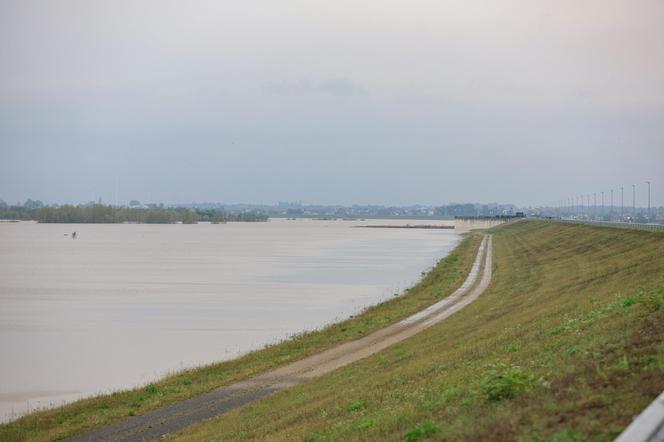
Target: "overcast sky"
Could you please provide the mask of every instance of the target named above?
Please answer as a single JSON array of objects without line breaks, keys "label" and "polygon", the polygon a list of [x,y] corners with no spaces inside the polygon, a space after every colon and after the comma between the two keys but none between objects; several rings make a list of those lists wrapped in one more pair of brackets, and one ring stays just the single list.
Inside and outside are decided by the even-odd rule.
[{"label": "overcast sky", "polygon": [[120,203],[133,199],[169,203],[198,201],[272,203],[280,200],[312,203],[443,204],[451,201],[512,202],[521,205],[549,204],[573,196],[625,186],[631,204],[631,184],[637,184],[637,204],[646,205],[645,180],[652,180],[653,203],[664,205],[664,1],[654,0],[349,1],[284,0],[72,1],[0,0],[0,198],[12,203],[29,197],[54,202],[114,201],[118,182]]}]

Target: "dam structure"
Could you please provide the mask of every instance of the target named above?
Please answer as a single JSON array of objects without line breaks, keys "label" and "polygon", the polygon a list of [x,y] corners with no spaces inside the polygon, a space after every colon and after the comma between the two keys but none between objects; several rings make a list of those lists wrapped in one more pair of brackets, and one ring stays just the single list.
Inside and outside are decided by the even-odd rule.
[{"label": "dam structure", "polygon": [[515,215],[479,216],[456,216],[454,227],[456,233],[465,233],[477,229],[486,229],[500,225],[505,223],[524,219],[525,217],[522,213],[518,213]]}]

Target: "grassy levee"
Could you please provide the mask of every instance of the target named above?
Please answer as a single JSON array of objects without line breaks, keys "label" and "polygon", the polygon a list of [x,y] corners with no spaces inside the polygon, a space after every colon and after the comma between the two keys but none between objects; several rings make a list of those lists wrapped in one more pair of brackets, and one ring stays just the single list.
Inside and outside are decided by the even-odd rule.
[{"label": "grassy levee", "polygon": [[664,389],[664,233],[546,222],[522,222],[494,229],[494,274],[491,286],[479,299],[448,319],[414,337],[366,359],[217,418],[193,426],[172,437],[180,441],[233,440],[335,441],[340,440],[499,440],[550,441],[611,440]]},{"label": "grassy levee", "polygon": [[8,424],[0,425],[0,441],[46,441],[62,439],[131,415],[138,415],[152,409],[194,396],[319,352],[333,345],[359,337],[381,328],[422,309],[454,291],[463,282],[471,267],[481,240],[481,235],[467,235],[450,254],[439,262],[419,283],[404,294],[370,308],[356,316],[318,331],[314,331],[295,336],[291,339],[248,354],[238,359],[180,372],[142,388],[89,398],[55,409],[35,412]]}]

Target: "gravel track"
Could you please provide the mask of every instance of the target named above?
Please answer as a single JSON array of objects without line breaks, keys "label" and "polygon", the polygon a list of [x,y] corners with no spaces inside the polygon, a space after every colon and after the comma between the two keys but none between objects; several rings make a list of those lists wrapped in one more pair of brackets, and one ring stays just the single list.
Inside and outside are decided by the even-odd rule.
[{"label": "gravel track", "polygon": [[137,442],[154,440],[183,429],[192,424],[217,416],[274,393],[301,383],[362,359],[410,337],[450,316],[475,300],[490,284],[492,273],[492,236],[485,234],[470,272],[463,284],[452,294],[439,302],[405,319],[357,340],[351,341],[243,381],[219,388],[204,394],[150,411],[142,415],[127,418],[69,439],[70,442],[107,441]]}]

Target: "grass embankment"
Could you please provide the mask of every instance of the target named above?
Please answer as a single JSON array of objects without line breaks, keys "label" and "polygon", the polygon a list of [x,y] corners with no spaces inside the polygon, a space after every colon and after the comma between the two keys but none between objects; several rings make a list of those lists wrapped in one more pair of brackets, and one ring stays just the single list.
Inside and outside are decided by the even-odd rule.
[{"label": "grass embankment", "polygon": [[188,429],[175,438],[179,440],[398,440],[415,441],[428,438],[446,440],[511,440],[544,441],[611,440],[664,389],[664,237],[661,233],[543,222],[525,222],[497,228],[494,235],[494,279],[489,289],[474,303],[431,329],[373,356],[312,381]]},{"label": "grass embankment", "polygon": [[363,313],[338,324],[334,324],[321,330],[301,334],[292,339],[250,354],[238,359],[178,373],[140,389],[115,393],[82,400],[57,409],[37,412],[5,425],[0,425],[0,440],[17,441],[41,441],[61,439],[117,420],[132,415],[137,415],[178,400],[186,399],[318,352],[335,344],[354,339],[386,326],[435,302],[449,294],[462,283],[470,269],[481,239],[480,235],[470,235],[460,242],[454,251],[441,261],[414,287],[405,294],[368,309]]}]

